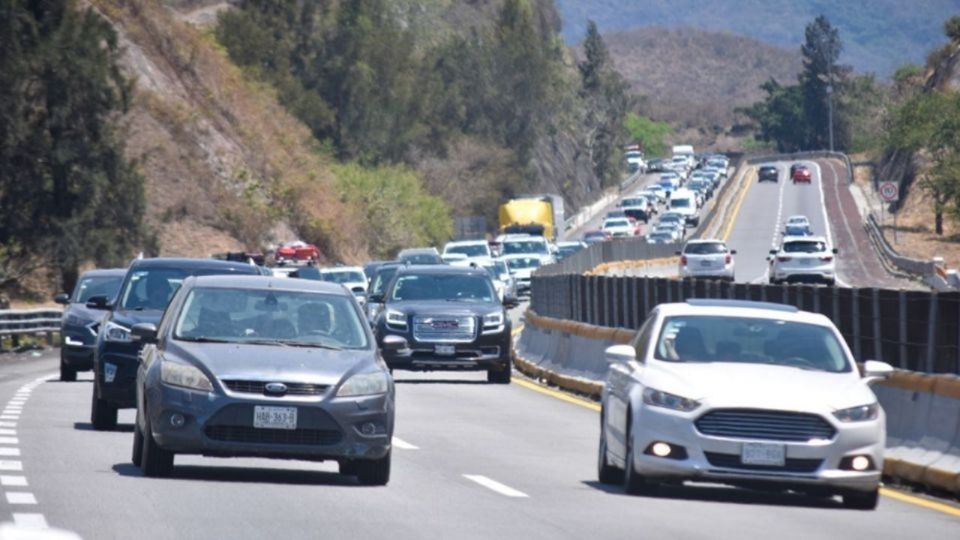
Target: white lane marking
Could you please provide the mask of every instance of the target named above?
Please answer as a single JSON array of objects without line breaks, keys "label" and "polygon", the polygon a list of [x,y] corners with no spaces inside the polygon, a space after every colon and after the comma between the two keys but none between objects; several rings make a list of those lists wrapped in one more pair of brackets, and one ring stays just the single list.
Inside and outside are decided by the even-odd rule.
[{"label": "white lane marking", "polygon": [[14,523],[19,527],[30,529],[47,529],[48,525],[43,515],[38,513],[13,513]]},{"label": "white lane marking", "polygon": [[0,436],[0,445],[19,445],[18,437]]},{"label": "white lane marking", "polygon": [[0,421],[0,427],[9,428],[16,428],[18,423],[14,422],[8,422]]},{"label": "white lane marking", "polygon": [[37,504],[37,500],[33,494],[29,492],[8,492],[5,493],[7,502],[12,505],[16,504],[29,505],[33,505]]},{"label": "white lane marking", "polygon": [[0,420],[12,421],[19,420],[19,415],[6,414],[2,414],[1,416],[0,414]]},{"label": "white lane marking", "polygon": [[12,429],[0,429],[0,436],[16,436],[17,434],[16,430]]},{"label": "white lane marking", "polygon": [[487,477],[480,475],[473,475],[463,474],[465,478],[502,495],[514,498],[525,498],[529,497],[528,495]]},{"label": "white lane marking", "polygon": [[[828,161],[828,164],[834,177],[833,185],[834,189],[835,200],[840,204],[839,183],[839,177],[834,167],[832,162]],[[841,206],[840,211],[843,226],[851,240],[851,245],[856,245],[856,239],[853,234],[846,216]],[[864,273],[865,276],[870,274],[862,259],[854,253],[854,257]],[[829,234],[829,220],[826,219],[826,208],[824,203],[823,209],[826,226]],[[846,288],[851,286],[837,277],[837,282]],[[821,194],[823,194],[822,181],[821,175]],[[839,264],[835,265],[838,269]]]},{"label": "white lane marking", "polygon": [[22,471],[22,462],[17,460],[0,460],[0,470],[13,471]]},{"label": "white lane marking", "polygon": [[20,487],[28,485],[27,480],[25,476],[12,476],[0,475],[0,485],[5,486],[20,486]]},{"label": "white lane marking", "polygon": [[19,448],[7,447],[0,447],[0,456],[13,457],[17,457],[21,456]]},{"label": "white lane marking", "polygon": [[392,437],[392,444],[398,448],[405,450],[418,450],[419,447],[403,440],[397,437]]}]

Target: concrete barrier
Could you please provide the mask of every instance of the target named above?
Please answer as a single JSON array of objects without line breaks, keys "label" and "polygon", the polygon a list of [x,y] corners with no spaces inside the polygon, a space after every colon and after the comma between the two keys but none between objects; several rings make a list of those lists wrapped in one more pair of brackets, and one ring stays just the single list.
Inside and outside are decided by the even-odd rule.
[{"label": "concrete barrier", "polygon": [[[887,416],[887,435],[884,474],[889,477],[960,495],[960,377],[952,375],[934,375],[898,370],[889,379],[877,383],[873,388]],[[524,328],[514,347],[516,368],[530,377],[594,399],[601,395],[607,368],[604,352],[610,345],[631,343],[636,331],[630,329],[603,327],[545,317],[528,310]]]}]

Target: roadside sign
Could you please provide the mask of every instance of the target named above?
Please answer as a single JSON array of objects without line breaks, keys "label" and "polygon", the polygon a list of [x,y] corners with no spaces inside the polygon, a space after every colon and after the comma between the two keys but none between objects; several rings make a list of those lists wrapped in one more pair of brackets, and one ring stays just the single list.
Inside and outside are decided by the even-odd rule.
[{"label": "roadside sign", "polygon": [[899,186],[897,182],[887,181],[882,181],[879,186],[879,192],[882,199],[886,202],[895,202],[899,200]]}]

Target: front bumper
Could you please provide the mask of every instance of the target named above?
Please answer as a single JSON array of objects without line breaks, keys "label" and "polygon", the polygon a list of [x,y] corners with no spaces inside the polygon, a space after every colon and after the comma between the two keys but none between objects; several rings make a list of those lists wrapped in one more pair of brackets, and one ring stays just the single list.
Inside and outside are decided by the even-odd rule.
[{"label": "front bumper", "polygon": [[[152,435],[162,448],[176,453],[226,457],[254,457],[319,460],[330,459],[378,459],[389,453],[394,425],[394,400],[392,394],[339,398],[327,395],[319,399],[274,398],[206,393],[157,384],[147,389],[147,405]],[[297,430],[253,428],[253,412],[256,405],[297,407]],[[186,420],[181,427],[172,427],[170,419],[173,414],[182,414]],[[360,425],[371,423],[376,427],[372,435],[361,434]]]},{"label": "front bumper", "polygon": [[108,402],[119,408],[134,408],[136,404],[136,380],[139,363],[140,343],[109,343],[101,346],[94,361],[95,393],[99,398]]},{"label": "front bumper", "polygon": [[[747,486],[752,483],[773,484],[786,488],[811,489],[825,489],[838,493],[875,490],[879,484],[883,465],[884,443],[883,417],[873,421],[843,425],[833,421],[837,434],[830,441],[813,441],[804,443],[737,439],[702,435],[695,427],[694,420],[707,411],[699,410],[687,414],[653,407],[643,407],[634,419],[632,429],[635,452],[634,468],[642,475],[657,479],[703,481]],[[783,444],[786,450],[787,464],[783,467],[746,466],[739,462],[744,442],[759,442]],[[687,459],[669,459],[643,453],[645,449],[657,441],[685,447]],[[839,469],[842,458],[855,455],[869,456],[875,466],[870,470],[861,472]]]},{"label": "front bumper", "polygon": [[[508,369],[510,360],[510,326],[506,325],[503,331],[496,334],[479,335],[470,343],[443,343],[419,342],[409,334],[393,331],[387,333],[404,337],[408,343],[408,349],[396,352],[383,351],[382,355],[387,365],[392,369],[399,369],[419,371],[448,370],[475,370]],[[440,350],[446,347],[453,347],[453,352]]]},{"label": "front bumper", "polygon": [[61,350],[64,364],[75,370],[82,371],[87,371],[91,370],[93,366],[94,346],[90,345],[68,345],[64,343]]},{"label": "front bumper", "polygon": [[778,281],[794,281],[798,282],[811,281],[820,281],[831,282],[835,280],[835,268],[831,266],[829,267],[811,267],[791,269],[775,268],[772,274],[773,278]]}]

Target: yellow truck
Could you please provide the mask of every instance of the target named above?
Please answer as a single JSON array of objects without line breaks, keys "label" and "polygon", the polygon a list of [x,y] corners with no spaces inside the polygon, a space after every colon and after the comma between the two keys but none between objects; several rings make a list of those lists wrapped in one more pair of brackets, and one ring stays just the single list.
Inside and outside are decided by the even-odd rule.
[{"label": "yellow truck", "polygon": [[523,233],[541,235],[545,238],[552,241],[557,239],[557,235],[562,232],[564,222],[563,199],[557,195],[536,195],[513,199],[500,206],[499,211],[500,234]]}]

